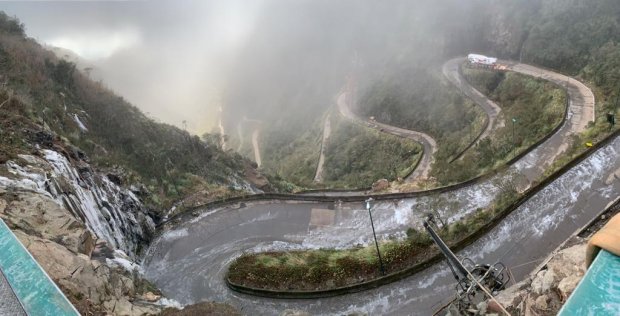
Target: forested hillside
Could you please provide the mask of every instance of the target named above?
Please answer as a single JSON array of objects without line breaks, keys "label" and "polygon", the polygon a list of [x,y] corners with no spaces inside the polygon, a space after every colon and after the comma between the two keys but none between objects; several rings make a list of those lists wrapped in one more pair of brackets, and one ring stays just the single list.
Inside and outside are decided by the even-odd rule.
[{"label": "forested hillside", "polygon": [[[507,149],[511,141],[511,135],[505,136],[504,144],[494,149],[475,148],[479,156],[481,151],[494,152],[492,162],[485,158],[476,160],[479,166],[462,166],[459,161],[456,168],[447,163],[463,139],[468,137],[466,126],[470,127],[474,117],[466,101],[460,100],[454,89],[438,78],[440,63],[450,57],[475,52],[550,68],[581,79],[594,89],[597,99],[596,122],[585,134],[577,137],[570,148],[571,152],[579,151],[585,142],[594,140],[608,130],[605,114],[612,112],[617,114],[620,89],[620,2],[608,0],[586,1],[529,0],[516,2],[496,1],[483,1],[473,2],[470,8],[478,8],[474,10],[465,10],[463,19],[450,22],[462,25],[450,34],[441,28],[430,30],[440,39],[434,42],[438,54],[426,65],[419,68],[419,58],[413,55],[408,58],[401,58],[396,62],[401,66],[396,70],[386,68],[379,80],[366,78],[367,88],[361,96],[359,106],[362,113],[376,116],[379,120],[404,127],[423,130],[437,138],[440,148],[434,174],[443,183],[466,179],[476,174],[476,170],[482,165],[491,166],[509,155]],[[470,73],[469,79],[483,91],[509,110],[519,108],[520,113],[515,115],[528,118],[529,124],[537,124],[527,127],[527,134],[545,130],[549,131],[555,121],[547,116],[533,117],[528,114],[537,113],[535,105],[557,93],[536,86],[535,81],[514,76],[505,81],[500,78],[486,78],[496,86],[486,88]],[[531,142],[535,138],[517,133],[519,145]]]},{"label": "forested hillside", "polygon": [[17,153],[34,150],[29,144],[33,138],[44,139],[40,144],[52,146],[57,135],[66,142],[75,145],[75,151],[90,158],[95,165],[120,175],[121,180],[130,182],[139,181],[155,194],[151,195],[153,204],[166,206],[190,193],[201,190],[208,195],[213,194],[226,195],[251,190],[251,186],[244,178],[250,164],[237,154],[223,152],[216,142],[201,139],[171,125],[159,123],[147,117],[138,109],[105,87],[104,83],[91,81],[75,64],[57,58],[32,39],[26,37],[23,25],[17,20],[0,12],[0,73],[2,80],[3,121],[0,131],[0,158],[4,161],[15,158]]},{"label": "forested hillside", "polygon": [[[507,5],[501,1],[496,2],[493,14],[487,13],[483,18],[489,25],[495,27],[495,36],[487,33],[480,41],[480,46],[485,48],[488,53],[500,57],[517,59],[523,62],[550,68],[578,78],[592,88],[596,98],[596,120],[583,135],[576,135],[568,151],[568,157],[586,149],[583,145],[587,142],[594,142],[612,130],[606,120],[606,115],[610,113],[618,117],[620,87],[620,2],[612,0],[597,0],[593,1],[581,0],[564,1],[550,0],[530,0],[525,2],[517,2]],[[511,32],[521,27],[521,32]],[[565,161],[560,161],[555,165],[561,165]]]}]

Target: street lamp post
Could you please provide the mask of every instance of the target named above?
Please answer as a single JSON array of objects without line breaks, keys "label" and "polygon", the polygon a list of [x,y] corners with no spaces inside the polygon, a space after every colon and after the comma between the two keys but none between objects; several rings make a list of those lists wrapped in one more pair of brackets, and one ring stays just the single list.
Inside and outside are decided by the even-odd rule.
[{"label": "street lamp post", "polygon": [[513,152],[515,148],[515,124],[517,120],[513,116],[512,121],[512,138]]},{"label": "street lamp post", "polygon": [[366,207],[369,213],[373,235],[377,252],[378,257],[380,265],[380,271],[382,275],[385,275],[385,272],[379,248],[374,227],[374,223],[372,218],[371,207],[371,203],[373,200],[372,198],[368,198],[365,202],[366,202]]}]

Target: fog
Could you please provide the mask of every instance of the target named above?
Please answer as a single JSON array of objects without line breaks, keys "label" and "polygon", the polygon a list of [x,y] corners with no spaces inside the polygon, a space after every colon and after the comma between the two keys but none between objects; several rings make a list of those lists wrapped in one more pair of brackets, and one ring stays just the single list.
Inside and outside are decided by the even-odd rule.
[{"label": "fog", "polygon": [[17,16],[26,26],[27,34],[42,43],[71,50],[79,56],[81,68],[93,65],[91,78],[102,81],[153,118],[185,128],[196,134],[215,130],[221,104],[227,134],[244,117],[268,122],[285,130],[287,126],[306,127],[332,105],[335,96],[344,85],[348,76],[355,72],[361,84],[368,83],[394,68],[432,65],[447,56],[465,52],[469,27],[473,30],[477,25],[468,22],[479,1],[390,1],[386,2],[309,0],[297,1],[271,0],[259,1],[237,0],[217,1],[42,2],[3,2],[0,8],[9,14]]},{"label": "fog", "polygon": [[25,25],[28,36],[37,39],[40,43],[69,49],[79,56],[83,62],[82,66],[93,66],[92,78],[99,80],[137,106],[153,118],[182,127],[185,119],[189,131],[196,133],[210,131],[215,123],[220,92],[223,82],[222,70],[229,62],[228,56],[241,45],[251,31],[260,2],[244,1],[198,1],[54,2],[3,2],[0,6],[7,14],[17,16]]}]

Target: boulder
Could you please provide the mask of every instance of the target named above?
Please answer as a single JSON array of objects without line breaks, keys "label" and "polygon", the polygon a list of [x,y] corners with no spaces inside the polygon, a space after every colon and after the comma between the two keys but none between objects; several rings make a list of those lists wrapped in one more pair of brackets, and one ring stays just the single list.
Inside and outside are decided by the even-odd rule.
[{"label": "boulder", "polygon": [[483,301],[476,305],[478,311],[480,315],[486,315],[487,313],[487,309],[488,305],[487,302]]},{"label": "boulder", "polygon": [[[525,296],[524,292],[524,288],[528,287],[530,283],[531,279],[527,279],[522,281],[499,292],[495,299],[506,308],[516,308],[523,300],[521,299]],[[489,306],[493,303],[496,304],[492,300],[488,302]],[[499,310],[495,309],[493,310],[497,312],[502,312]]]},{"label": "boulder", "polygon": [[90,258],[92,254],[93,249],[95,248],[96,240],[94,236],[91,232],[87,230],[88,231],[84,231],[80,237],[80,242],[78,246],[78,251],[83,254],[87,255]]},{"label": "boulder", "polygon": [[561,280],[558,285],[558,289],[560,293],[563,302],[564,301],[570,296],[570,295],[576,287],[580,280],[581,280],[582,276],[578,275],[571,275]]},{"label": "boulder", "polygon": [[542,280],[541,289],[544,294],[554,287],[556,279],[556,274],[554,270],[553,269],[549,269],[544,275]]},{"label": "boulder", "polygon": [[133,305],[127,299],[123,298],[120,299],[115,301],[114,314],[120,316],[128,316],[135,315],[133,312]]},{"label": "boulder", "polygon": [[537,309],[542,310],[546,310],[548,307],[548,303],[547,305],[548,299],[547,295],[540,295],[535,301],[534,305]]},{"label": "boulder", "polygon": [[549,262],[548,266],[554,270],[560,278],[564,278],[571,275],[583,275],[585,272],[585,265],[586,243],[581,243],[565,249],[558,253],[557,258]]},{"label": "boulder", "polygon": [[389,183],[387,179],[381,179],[379,180],[378,180],[372,184],[372,191],[375,192],[386,190],[389,186]]},{"label": "boulder", "polygon": [[158,301],[161,297],[161,295],[157,295],[149,291],[150,292],[147,292],[141,296],[142,299],[149,302],[154,302]]},{"label": "boulder", "polygon": [[544,275],[546,272],[546,270],[541,270],[543,271],[539,271],[533,279],[531,283],[531,289],[533,293],[538,294],[540,295],[542,292],[542,282]]},{"label": "boulder", "polygon": [[553,269],[543,270],[538,272],[536,276],[533,280],[531,285],[532,287],[532,292],[538,295],[540,295],[548,291],[553,287],[556,280],[556,274]]}]

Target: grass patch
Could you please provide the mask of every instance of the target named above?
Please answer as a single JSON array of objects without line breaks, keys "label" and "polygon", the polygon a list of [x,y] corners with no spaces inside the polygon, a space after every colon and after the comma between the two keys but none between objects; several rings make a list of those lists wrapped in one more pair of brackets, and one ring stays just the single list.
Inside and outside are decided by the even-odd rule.
[{"label": "grass patch", "polygon": [[421,157],[423,152],[422,146],[415,141],[391,135],[350,122],[335,114],[332,118],[332,133],[327,145],[324,170],[324,185],[328,187],[351,188],[369,187],[376,180],[385,178],[389,180],[393,180],[407,176],[417,164]]},{"label": "grass patch", "polygon": [[275,135],[271,133],[265,137],[265,147],[271,150],[263,150],[263,166],[270,173],[275,175],[269,180],[276,186],[282,184],[280,191],[287,192],[294,191],[300,187],[311,188],[359,188],[368,187],[376,180],[385,178],[391,180],[407,176],[417,164],[422,155],[422,146],[411,140],[391,135],[356,124],[345,119],[335,112],[330,117],[331,132],[325,148],[325,160],[323,168],[323,183],[317,183],[313,182],[319,157],[321,145],[323,120],[319,120],[308,130],[289,142],[282,136]]},{"label": "grass patch", "polygon": [[[326,249],[280,252],[246,253],[239,257],[230,265],[227,277],[230,282],[248,287],[280,291],[295,290],[324,290],[353,285],[381,277],[375,245],[371,244],[367,246],[340,250]],[[436,254],[437,250],[430,237],[425,231],[409,227],[406,240],[380,242],[379,246],[386,274],[397,272],[411,267]],[[438,232],[449,245],[459,242],[488,223],[518,199],[518,193],[512,188],[506,188],[499,195],[493,204],[487,209],[480,209],[463,219],[441,228]]]},{"label": "grass patch", "polygon": [[[274,129],[270,126],[265,126],[261,133],[259,144],[262,156],[263,167],[269,173],[274,175],[275,180],[285,180],[291,183],[288,187],[293,191],[297,186],[304,187],[314,187],[313,180],[319,156],[322,134],[322,121],[317,120],[311,127],[295,136],[285,134],[280,130]],[[246,142],[251,142],[249,137]],[[253,153],[249,156],[253,158]]]},{"label": "grass patch", "polygon": [[[313,290],[337,287],[353,284],[379,277],[379,264],[374,243],[372,246],[355,248],[342,250],[326,249],[284,252],[269,252],[253,254],[245,254],[235,260],[229,268],[228,278],[234,283],[259,288],[282,290]],[[391,272],[416,263],[425,257],[428,245],[420,245],[419,241],[411,240],[401,242],[390,241],[380,243],[380,249],[387,272]]]}]

